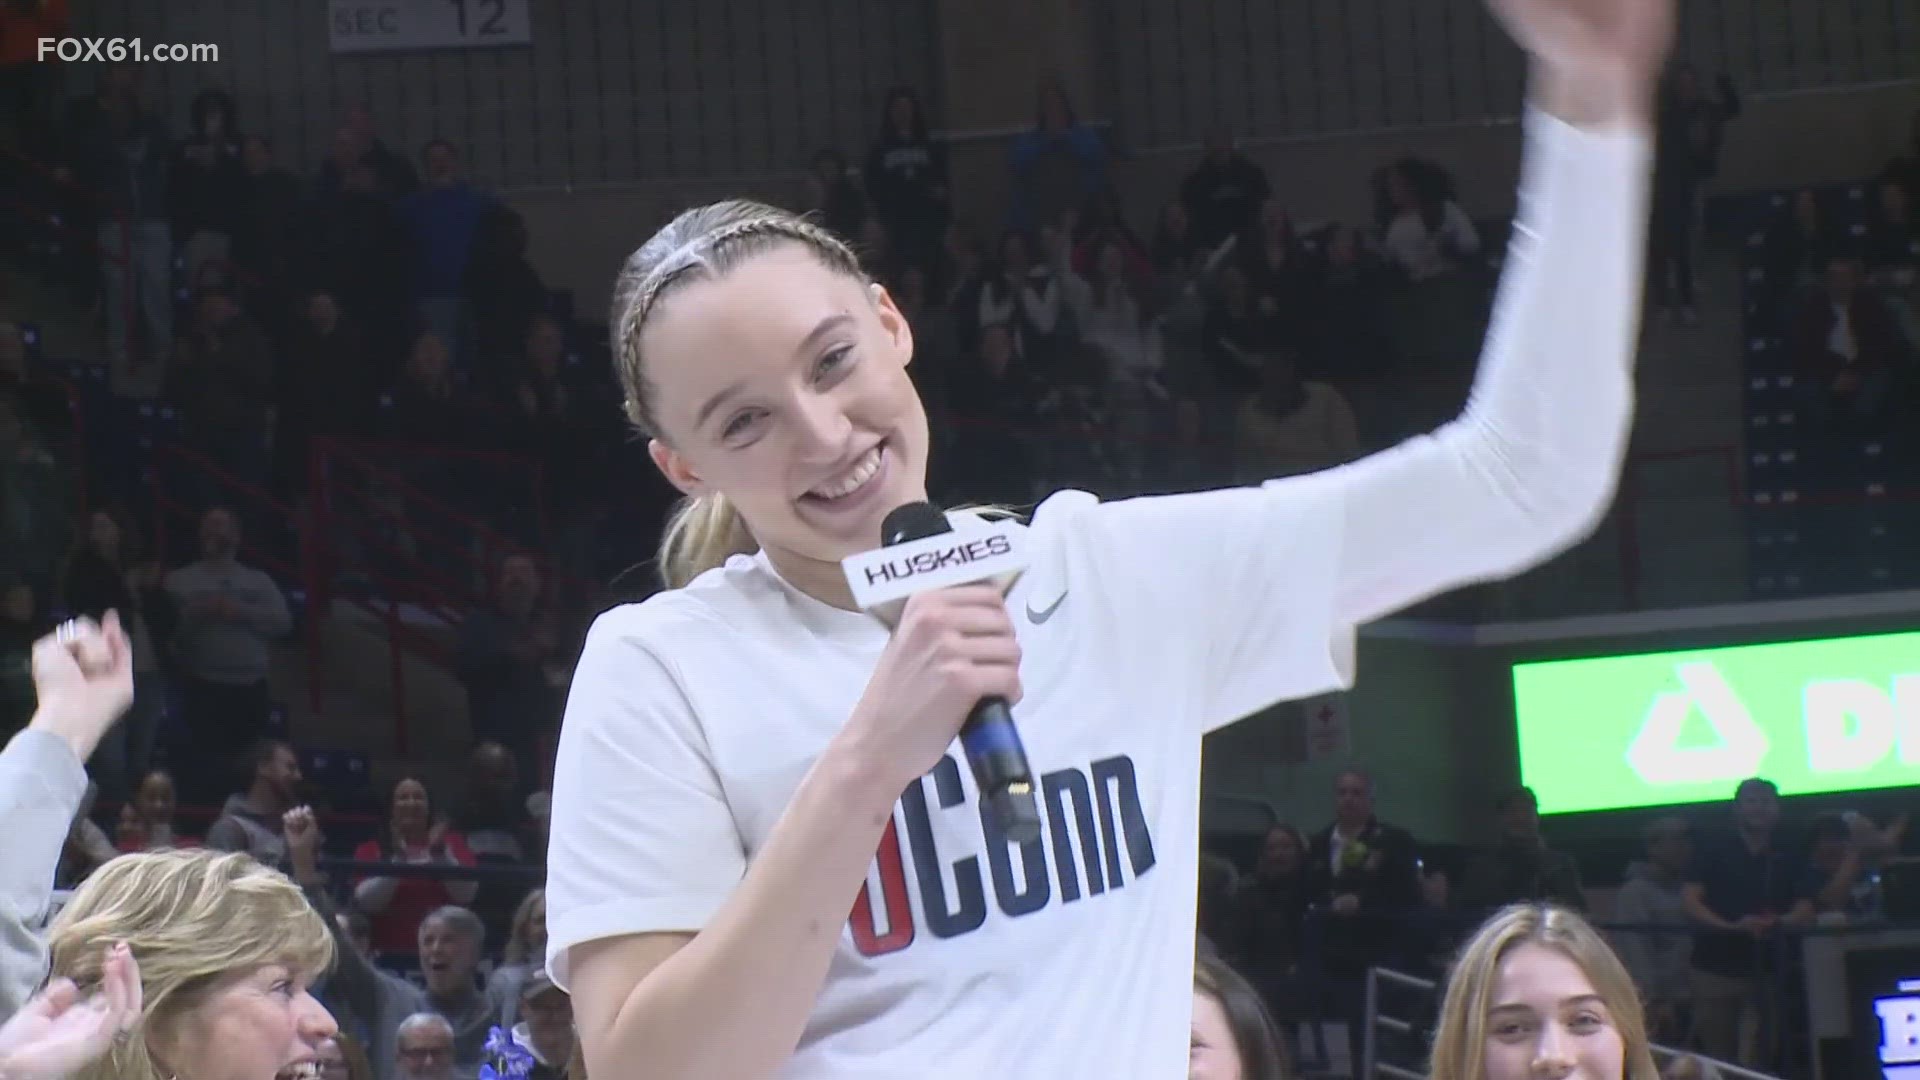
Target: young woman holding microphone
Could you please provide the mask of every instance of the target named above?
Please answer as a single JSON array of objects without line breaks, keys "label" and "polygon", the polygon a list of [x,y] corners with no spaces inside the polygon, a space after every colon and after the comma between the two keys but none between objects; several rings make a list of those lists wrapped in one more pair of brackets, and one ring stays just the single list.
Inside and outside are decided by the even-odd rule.
[{"label": "young woman holding microphone", "polygon": [[[1630,425],[1653,88],[1671,37],[1671,0],[1489,0],[1533,60],[1519,221],[1480,373],[1466,412],[1433,435],[1336,470],[1252,487],[1101,505],[1091,494],[1062,491],[1040,504],[1024,534],[1035,561],[1010,594],[976,585],[914,596],[894,631],[855,609],[839,561],[874,547],[885,514],[925,497],[928,419],[907,373],[913,331],[842,243],[802,219],[754,204],[725,203],[684,213],[627,260],[612,323],[627,408],[664,475],[690,497],[662,546],[669,591],[600,616],[574,678],[557,761],[548,885],[550,973],[572,993],[590,1071],[711,1079],[994,1075],[1174,1077],[1185,1068],[1192,991],[1200,736],[1272,703],[1348,684],[1354,627],[1451,587],[1517,573],[1579,540],[1609,504]],[[994,694],[1013,701],[1047,819],[1040,841],[1010,844],[949,750],[970,708]]]}]

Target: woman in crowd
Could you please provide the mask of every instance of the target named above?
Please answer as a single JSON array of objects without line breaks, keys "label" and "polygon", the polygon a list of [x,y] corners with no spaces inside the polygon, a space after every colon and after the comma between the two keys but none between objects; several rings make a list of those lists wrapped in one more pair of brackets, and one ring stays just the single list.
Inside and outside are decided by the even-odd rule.
[{"label": "woman in crowd", "polygon": [[138,557],[138,545],[120,518],[110,511],[96,510],[87,518],[87,528],[70,555],[61,575],[60,596],[68,614],[101,620],[109,610],[117,611],[132,645],[136,684],[147,683],[147,692],[136,696],[133,708],[103,741],[93,770],[109,800],[128,800],[131,786],[149,765],[159,721],[158,659],[146,616],[148,596],[159,586],[158,566]]},{"label": "woman in crowd", "polygon": [[498,1003],[502,1025],[510,1028],[517,1022],[519,1005],[523,985],[530,973],[543,968],[546,943],[546,906],[544,889],[535,888],[527,894],[514,913],[509,936],[503,951],[502,963],[489,976],[487,990],[489,997]]},{"label": "woman in crowd", "polygon": [[[445,904],[471,904],[478,882],[404,875],[378,875],[361,878],[354,889],[354,904],[370,916],[374,951],[388,955],[411,953],[417,948],[416,936],[422,918]],[[362,842],[355,851],[355,861],[415,865],[433,864],[473,867],[475,860],[462,835],[434,816],[433,807],[425,782],[412,776],[400,780],[392,790],[386,836]]]},{"label": "woman in crowd", "polygon": [[199,839],[181,835],[174,828],[176,801],[176,785],[171,773],[163,769],[154,769],[146,774],[135,789],[133,797],[123,808],[117,847],[124,852],[130,852],[174,848],[189,848],[202,846]]},{"label": "woman in crowd", "polygon": [[1231,965],[1205,950],[1196,962],[1188,1080],[1283,1080],[1288,1075],[1279,1034],[1258,992]]},{"label": "woman in crowd", "polygon": [[931,137],[920,100],[912,87],[898,86],[889,93],[865,168],[867,194],[894,246],[896,256],[909,265],[928,269],[937,255],[947,224],[949,195],[946,144]]},{"label": "woman in crowd", "polygon": [[308,992],[308,987],[333,961],[333,944],[324,922],[289,879],[242,854],[202,850],[125,854],[94,874],[54,920],[49,941],[52,975],[86,991],[110,983],[115,942],[138,964],[142,1005],[126,1037],[115,1041],[106,1055],[72,1074],[76,1080],[255,1080],[311,1076],[319,1071],[322,1048],[338,1031],[331,1016]]},{"label": "woman in crowd", "polygon": [[1569,910],[1545,905],[1515,905],[1496,914],[1464,945],[1447,986],[1431,1055],[1430,1080],[1531,1080],[1544,1076],[1590,1080],[1660,1080],[1649,1044],[1643,1009],[1630,975],[1613,951],[1585,920]]}]

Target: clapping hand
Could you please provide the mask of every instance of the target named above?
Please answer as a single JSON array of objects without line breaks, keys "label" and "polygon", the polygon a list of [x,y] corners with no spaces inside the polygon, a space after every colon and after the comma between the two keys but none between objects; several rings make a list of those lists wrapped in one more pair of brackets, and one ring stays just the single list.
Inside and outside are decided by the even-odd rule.
[{"label": "clapping hand", "polygon": [[102,988],[83,1000],[76,986],[67,979],[56,980],[0,1028],[0,1075],[9,1080],[62,1080],[105,1053],[116,1039],[133,1030],[142,1016],[142,991],[137,964],[127,946],[119,943],[109,948],[102,966]]},{"label": "clapping hand", "polygon": [[32,653],[32,673],[38,705],[31,725],[63,737],[84,762],[102,737],[133,702],[132,648],[115,612],[109,611],[99,625],[87,618],[71,620],[35,643]]}]

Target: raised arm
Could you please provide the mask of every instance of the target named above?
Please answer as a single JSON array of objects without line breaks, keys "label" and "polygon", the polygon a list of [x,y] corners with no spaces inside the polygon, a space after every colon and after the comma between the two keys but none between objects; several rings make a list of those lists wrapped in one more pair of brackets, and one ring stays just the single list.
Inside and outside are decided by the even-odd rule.
[{"label": "raised arm", "polygon": [[[1560,552],[1586,535],[1609,507],[1630,432],[1650,149],[1650,73],[1632,69],[1575,74],[1538,62],[1526,128],[1525,166],[1513,238],[1477,380],[1462,416],[1435,432],[1326,475],[1339,486],[1345,521],[1334,611],[1349,624],[1364,623],[1450,588],[1518,573]],[[1650,0],[1624,0],[1618,8],[1652,7]]]}]

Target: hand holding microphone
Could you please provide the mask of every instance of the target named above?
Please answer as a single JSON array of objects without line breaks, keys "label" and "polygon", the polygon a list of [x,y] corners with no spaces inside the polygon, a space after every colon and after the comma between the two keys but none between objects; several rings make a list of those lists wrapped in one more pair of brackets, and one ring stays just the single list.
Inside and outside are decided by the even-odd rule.
[{"label": "hand holding microphone", "polygon": [[854,717],[864,735],[888,738],[883,751],[921,775],[936,763],[958,733],[983,801],[1009,839],[1022,844],[1039,837],[1040,821],[1031,772],[1009,709],[1020,698],[1019,649],[1003,594],[1007,582],[1025,563],[1004,532],[975,537],[953,533],[943,513],[925,502],[894,510],[882,528],[885,547],[844,561],[858,603],[894,625],[894,633]]}]

